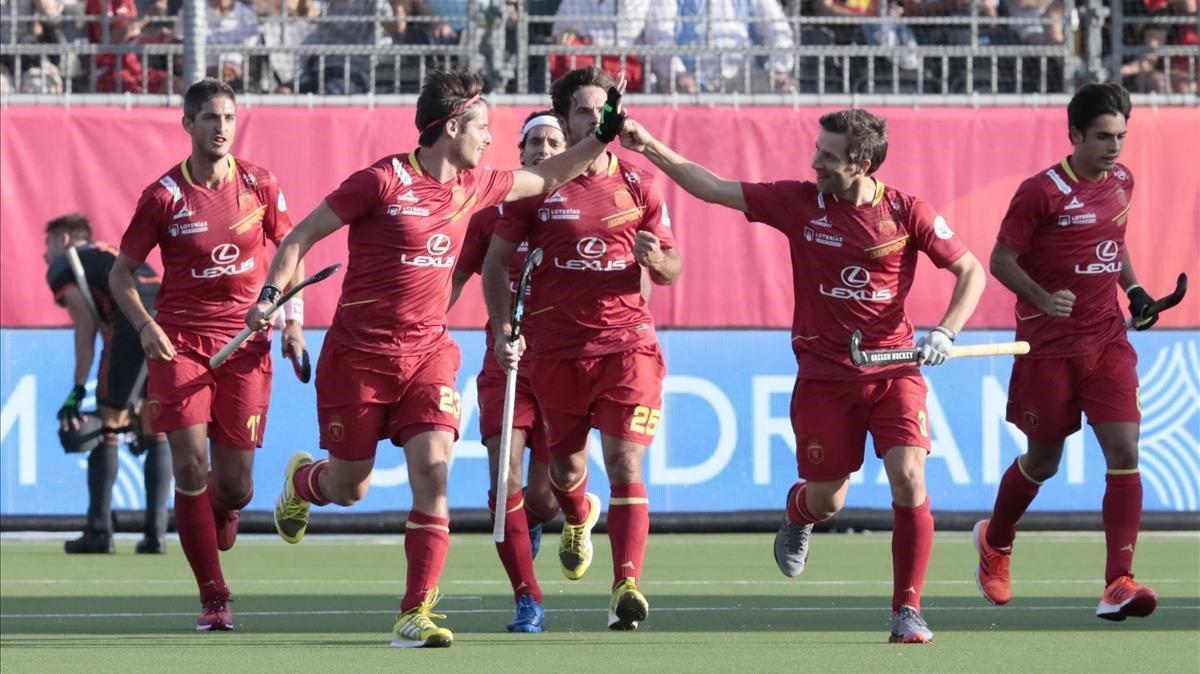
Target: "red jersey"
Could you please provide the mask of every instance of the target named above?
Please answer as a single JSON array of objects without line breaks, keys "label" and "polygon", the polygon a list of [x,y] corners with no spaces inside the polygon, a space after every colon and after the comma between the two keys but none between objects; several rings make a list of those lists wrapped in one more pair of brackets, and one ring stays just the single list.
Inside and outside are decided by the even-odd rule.
[{"label": "red jersey", "polygon": [[[156,319],[159,323],[192,334],[231,338],[245,326],[244,315],[256,302],[268,270],[267,239],[277,245],[292,228],[286,202],[275,177],[268,170],[229,156],[229,170],[216,189],[193,183],[185,160],[145,189],[120,244],[121,253],[140,264],[155,246],[160,247],[164,269],[162,287],[158,296]],[[264,348],[269,339],[265,333],[253,340]]]},{"label": "red jersey", "polygon": [[656,341],[649,305],[641,293],[641,269],[632,254],[637,231],[648,230],[660,239],[663,250],[674,249],[668,212],[652,175],[609,154],[608,167],[596,176],[583,175],[551,193],[506,206],[505,217],[496,224],[496,235],[513,242],[528,241],[530,248],[543,248],[544,261],[532,274],[537,287],[551,290],[532,294],[526,312],[529,332],[534,335],[533,352],[539,358],[582,358],[627,351]]},{"label": "red jersey", "polygon": [[1045,291],[1070,290],[1076,297],[1070,318],[1049,318],[1031,303],[1019,298],[1016,305],[1017,339],[1031,342],[1031,358],[1059,358],[1098,353],[1111,341],[1124,335],[1125,327],[1115,290],[1125,256],[1125,228],[1135,181],[1129,169],[1119,164],[1097,182],[1080,181],[1066,160],[1024,181],[1015,193],[1001,225],[998,241],[1016,251],[1018,265]]},{"label": "red jersey", "polygon": [[903,308],[914,278],[918,251],[924,252],[938,267],[947,267],[967,252],[946,221],[922,200],[885,185],[877,179],[873,201],[858,207],[833,195],[820,193],[813,182],[742,183],[748,220],[765,223],[783,232],[789,239],[795,295],[792,343],[798,362],[800,378],[819,380],[876,380],[917,373],[917,366],[909,364],[865,369],[856,368],[849,359],[849,338],[855,330],[863,331],[862,349],[906,348],[912,346],[913,327]]},{"label": "red jersey", "polygon": [[[456,268],[469,273],[482,275],[482,265],[496,228],[497,222],[504,217],[505,206],[502,204],[476,213],[470,221]],[[515,295],[523,266],[529,250],[527,242],[522,241],[518,246],[509,266],[510,284],[510,291]],[[491,355],[494,348],[494,335],[489,325],[485,325],[486,340],[485,369],[491,365],[500,366]],[[526,301],[531,296],[532,283],[528,283],[526,290]],[[522,332],[525,336],[526,342],[530,342],[530,334],[523,328]]]},{"label": "red jersey", "polygon": [[472,211],[502,202],[513,186],[513,172],[487,169],[463,170],[450,182],[440,183],[421,167],[418,151],[386,157],[351,175],[324,201],[348,226],[349,263],[336,313],[327,337],[351,348],[390,355],[420,354],[436,347],[447,332],[446,315],[450,296],[452,275]]}]

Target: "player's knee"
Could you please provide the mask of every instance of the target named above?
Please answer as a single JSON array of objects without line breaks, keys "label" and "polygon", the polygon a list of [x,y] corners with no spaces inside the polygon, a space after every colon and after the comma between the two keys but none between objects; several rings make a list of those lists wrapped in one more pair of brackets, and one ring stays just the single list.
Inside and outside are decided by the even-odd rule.
[{"label": "player's knee", "polygon": [[364,481],[360,482],[335,482],[332,487],[326,495],[332,503],[341,506],[352,506],[366,497],[369,489],[369,481]]},{"label": "player's knee", "polygon": [[1121,443],[1114,446],[1106,447],[1104,450],[1108,470],[1132,470],[1138,468],[1138,449],[1136,443]]},{"label": "player's knee", "polygon": [[1038,454],[1031,451],[1020,459],[1020,468],[1027,477],[1039,483],[1051,479],[1057,472],[1062,454]]},{"label": "player's knee", "polygon": [[172,460],[173,475],[178,486],[189,491],[199,489],[205,486],[207,482],[209,467],[206,457],[190,455],[181,456],[173,455]]},{"label": "player's knee", "polygon": [[252,488],[252,480],[250,475],[222,475],[216,476],[215,485],[221,496],[228,502],[238,502],[245,498],[250,492]]}]

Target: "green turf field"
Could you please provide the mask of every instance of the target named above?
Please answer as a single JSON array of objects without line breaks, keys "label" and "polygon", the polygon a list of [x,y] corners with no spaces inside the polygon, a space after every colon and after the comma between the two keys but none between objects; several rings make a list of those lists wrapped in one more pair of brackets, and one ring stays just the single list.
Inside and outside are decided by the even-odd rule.
[{"label": "green turf field", "polygon": [[610,567],[606,538],[596,537],[596,561],[585,580],[568,583],[559,573],[552,536],[538,561],[551,633],[510,636],[502,627],[511,617],[511,596],[489,538],[481,535],[455,536],[442,587],[447,596],[440,606],[457,638],[450,650],[399,650],[386,647],[405,567],[399,538],[311,538],[298,546],[244,536],[222,561],[235,597],[236,633],[194,633],[195,587],[176,541],[165,558],[133,556],[133,541],[120,541],[117,556],[68,558],[58,542],[5,540],[0,545],[0,655],[5,673],[33,671],[443,671],[506,672],[611,671],[966,671],[1200,672],[1200,535],[1144,533],[1138,546],[1137,575],[1160,593],[1159,610],[1148,619],[1115,624],[1095,619],[1104,551],[1101,534],[1025,534],[1018,539],[1013,605],[997,609],[983,604],[971,576],[976,557],[967,534],[939,534],[925,592],[925,615],[937,637],[932,646],[894,646],[886,643],[890,590],[889,534],[818,535],[805,576],[791,581],[779,575],[771,556],[771,535],[657,535],[652,537],[642,586],[652,605],[650,616],[637,633],[614,633],[605,629]]}]

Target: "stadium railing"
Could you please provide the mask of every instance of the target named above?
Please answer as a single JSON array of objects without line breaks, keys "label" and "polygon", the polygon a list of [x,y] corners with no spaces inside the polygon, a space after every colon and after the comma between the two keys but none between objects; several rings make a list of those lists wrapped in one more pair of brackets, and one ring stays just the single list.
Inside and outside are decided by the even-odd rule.
[{"label": "stadium railing", "polygon": [[[202,60],[213,71],[226,74],[238,90],[283,104],[304,104],[307,99],[295,97],[303,88],[327,93],[327,78],[361,82],[353,93],[379,102],[417,92],[424,75],[433,68],[466,67],[483,73],[494,93],[544,94],[554,71],[607,58],[640,63],[645,72],[642,95],[657,94],[674,103],[786,103],[916,97],[925,102],[985,104],[1065,94],[1083,80],[1117,78],[1125,58],[1154,53],[1184,67],[1164,76],[1196,78],[1197,47],[1168,45],[1155,47],[1125,43],[1128,26],[1144,24],[1185,25],[1191,17],[1132,17],[1100,0],[1065,0],[1062,18],[991,18],[977,14],[951,17],[831,17],[798,15],[794,7],[786,20],[793,34],[794,47],[747,46],[731,48],[712,46],[713,24],[706,16],[679,16],[676,25],[708,26],[698,43],[686,45],[547,45],[556,16],[529,14],[526,0],[505,4],[468,0],[464,16],[406,16],[407,24],[459,23],[464,27],[458,44],[410,44],[393,42],[381,27],[386,18],[375,16],[298,18],[293,16],[259,17],[260,27],[282,27],[302,20],[315,27],[325,23],[372,23],[375,44],[258,44],[205,44],[184,21],[183,43],[88,44],[86,25],[101,21],[107,33],[109,17],[65,16],[55,19],[66,39],[52,44],[21,42],[26,26],[51,17],[16,14],[17,3],[8,3],[0,17],[5,44],[0,44],[0,63],[7,68],[14,92],[6,95],[6,103],[53,102],[53,98],[97,93],[96,56],[135,54],[141,67],[139,90],[148,91],[152,69],[164,74],[165,94],[179,94],[186,60],[208,52]],[[697,94],[681,91],[676,75],[658,82],[649,64],[657,57],[694,61],[719,59],[737,69],[739,77]],[[919,37],[915,43],[855,44],[850,34],[873,25],[884,31],[902,27]],[[1020,44],[1015,35],[1020,27],[1058,23],[1065,39],[1059,45]],[[792,59],[783,90],[764,72],[771,57]],[[1161,104],[1195,102],[1194,92],[1168,85],[1171,94],[1154,99]],[[619,1],[615,15],[570,18],[618,25],[628,20]],[[920,37],[950,31],[961,44],[930,44]],[[312,76],[306,87],[300,82],[306,68]],[[124,58],[116,58],[117,82]],[[764,23],[771,19],[750,18],[749,23]],[[228,62],[245,65],[226,70]],[[161,93],[150,97],[162,104]]]}]

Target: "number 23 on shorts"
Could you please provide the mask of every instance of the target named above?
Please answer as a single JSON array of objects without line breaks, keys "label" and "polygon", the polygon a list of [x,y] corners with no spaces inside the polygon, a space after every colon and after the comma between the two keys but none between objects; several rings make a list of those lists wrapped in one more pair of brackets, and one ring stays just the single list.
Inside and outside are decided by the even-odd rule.
[{"label": "number 23 on shorts", "polygon": [[647,407],[648,406],[640,405],[634,409],[629,428],[635,432],[651,436],[655,435],[661,419],[661,410]]},{"label": "number 23 on shorts", "polygon": [[441,386],[439,389],[439,410],[453,415],[456,419],[461,419],[461,400],[460,395],[455,388],[448,386]]}]

